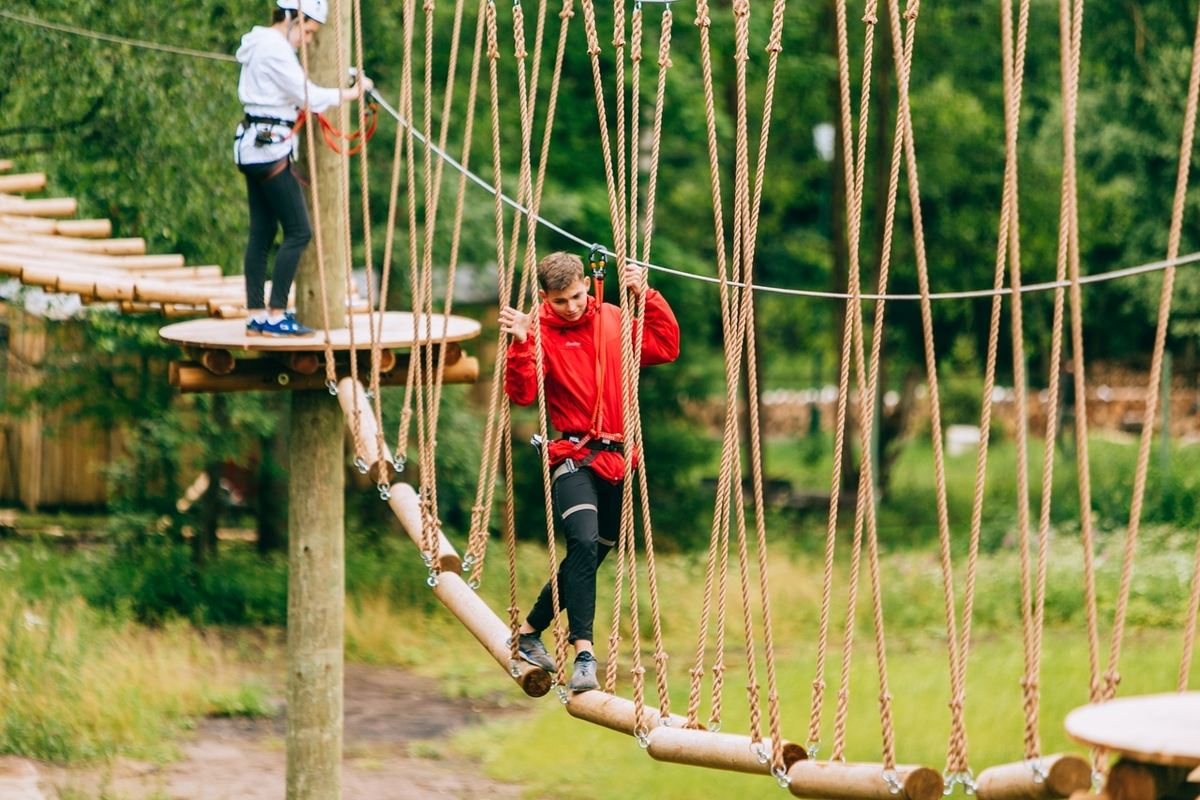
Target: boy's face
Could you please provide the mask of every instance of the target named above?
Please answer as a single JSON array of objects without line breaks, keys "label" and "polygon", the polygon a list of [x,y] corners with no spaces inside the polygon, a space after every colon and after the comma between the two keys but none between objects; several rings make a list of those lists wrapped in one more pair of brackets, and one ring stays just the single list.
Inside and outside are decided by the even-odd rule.
[{"label": "boy's face", "polygon": [[539,290],[539,295],[542,300],[550,305],[551,309],[562,319],[569,322],[578,320],[583,314],[587,307],[589,287],[589,281],[585,278],[580,278],[563,289],[555,290]]}]

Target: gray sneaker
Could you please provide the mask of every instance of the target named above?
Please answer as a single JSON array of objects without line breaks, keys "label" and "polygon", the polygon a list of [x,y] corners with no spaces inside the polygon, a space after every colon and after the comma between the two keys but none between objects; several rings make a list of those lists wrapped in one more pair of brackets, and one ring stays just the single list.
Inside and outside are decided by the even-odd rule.
[{"label": "gray sneaker", "polygon": [[542,642],[539,633],[522,634],[518,638],[518,651],[521,657],[528,662],[550,673],[556,672],[556,664],[552,656]]},{"label": "gray sneaker", "polygon": [[597,671],[597,663],[592,653],[584,651],[575,658],[573,673],[567,687],[575,693],[598,689],[599,685],[596,675]]}]

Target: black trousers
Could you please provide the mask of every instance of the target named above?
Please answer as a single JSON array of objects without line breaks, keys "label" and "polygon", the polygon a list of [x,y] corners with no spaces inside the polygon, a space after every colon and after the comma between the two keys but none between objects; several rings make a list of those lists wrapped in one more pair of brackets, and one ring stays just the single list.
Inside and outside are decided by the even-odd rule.
[{"label": "black trousers", "polygon": [[[567,553],[561,564],[557,577],[560,603],[567,610],[571,643],[581,639],[592,641],[596,601],[596,574],[600,564],[617,543],[620,530],[623,481],[613,484],[597,476],[586,466],[563,474],[552,484],[552,494],[555,516],[566,539]],[[547,582],[525,620],[538,632],[550,627],[554,615],[551,583]]]},{"label": "black trousers", "polygon": [[[312,236],[312,230],[300,183],[287,164],[280,170],[277,163],[239,165],[246,178],[250,228],[249,241],[245,252],[244,267],[248,309],[264,309],[264,288],[267,277],[268,254],[280,225],[283,230],[283,240],[275,259],[270,308],[285,309],[300,259]],[[278,173],[268,178],[273,170]]]}]

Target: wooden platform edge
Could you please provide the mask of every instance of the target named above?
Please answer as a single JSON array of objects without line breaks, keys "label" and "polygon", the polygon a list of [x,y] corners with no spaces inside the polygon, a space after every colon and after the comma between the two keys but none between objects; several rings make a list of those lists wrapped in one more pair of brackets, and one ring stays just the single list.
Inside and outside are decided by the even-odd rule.
[{"label": "wooden platform edge", "polygon": [[[260,358],[249,360],[237,360],[226,374],[216,374],[195,361],[176,360],[169,363],[169,384],[184,393],[228,393],[262,391],[296,391],[324,389],[326,385],[326,373],[320,369],[308,374],[294,370],[271,358]],[[480,375],[478,358],[464,356],[445,368],[443,381],[448,384],[475,383]],[[396,358],[392,369],[380,372],[380,385],[385,387],[406,385],[408,373],[408,355]],[[349,364],[338,364],[338,381],[348,380],[350,376]],[[366,379],[370,375],[360,371],[360,379]]]}]

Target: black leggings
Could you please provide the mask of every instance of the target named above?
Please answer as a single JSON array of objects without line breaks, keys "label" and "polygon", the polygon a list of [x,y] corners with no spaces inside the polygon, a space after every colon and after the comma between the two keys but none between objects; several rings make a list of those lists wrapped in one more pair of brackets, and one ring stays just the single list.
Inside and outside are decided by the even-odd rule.
[{"label": "black leggings", "polygon": [[[623,481],[613,484],[594,475],[591,469],[584,467],[558,476],[552,487],[555,518],[560,524],[566,538],[567,552],[558,572],[559,598],[568,615],[571,642],[581,639],[592,641],[596,601],[596,574],[601,563],[617,542],[620,530]],[[525,620],[538,632],[548,628],[553,620],[552,586],[548,581]]]},{"label": "black leggings", "polygon": [[[274,309],[285,309],[300,259],[312,236],[312,230],[300,183],[287,165],[278,170],[278,163],[239,165],[246,178],[250,225],[249,241],[245,252],[244,269],[248,309],[264,309],[264,288],[267,276],[268,254],[280,225],[283,230],[283,240],[275,259],[270,307]],[[277,174],[263,182],[264,178],[277,169]]]}]

